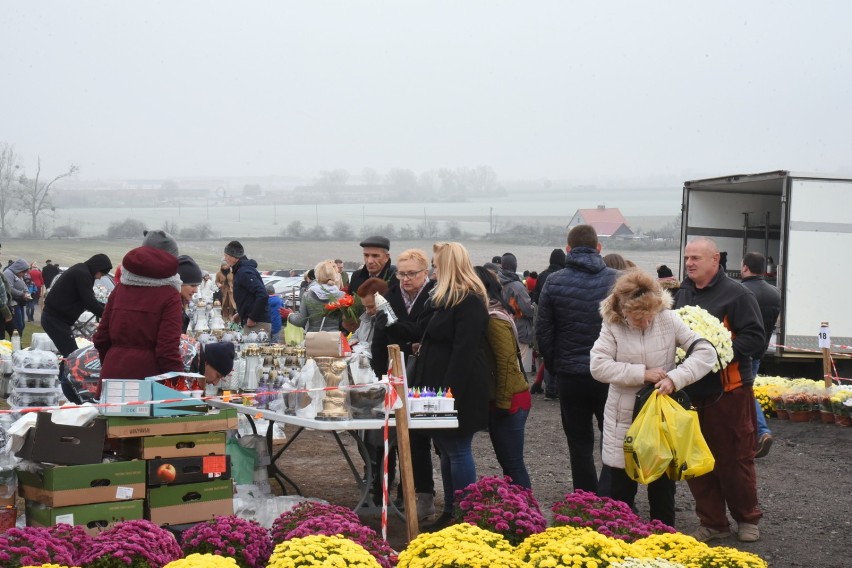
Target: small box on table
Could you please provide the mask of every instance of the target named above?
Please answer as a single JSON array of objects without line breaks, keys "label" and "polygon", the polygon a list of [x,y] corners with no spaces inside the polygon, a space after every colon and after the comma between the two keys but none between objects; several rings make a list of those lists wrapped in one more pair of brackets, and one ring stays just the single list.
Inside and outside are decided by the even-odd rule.
[{"label": "small box on table", "polygon": [[146,490],[146,462],[138,460],[130,461],[71,466],[45,466],[36,471],[18,470],[19,488],[20,495],[28,500],[52,507],[62,507],[95,503],[133,500],[143,498]]},{"label": "small box on table", "polygon": [[[167,374],[143,379],[106,379],[102,380],[101,403],[114,406],[101,406],[101,413],[108,416],[177,416],[190,414],[207,414],[208,406],[200,400],[192,397],[189,392],[176,390],[168,387],[160,382],[170,378]],[[170,401],[166,402],[152,403],[148,401]]]}]

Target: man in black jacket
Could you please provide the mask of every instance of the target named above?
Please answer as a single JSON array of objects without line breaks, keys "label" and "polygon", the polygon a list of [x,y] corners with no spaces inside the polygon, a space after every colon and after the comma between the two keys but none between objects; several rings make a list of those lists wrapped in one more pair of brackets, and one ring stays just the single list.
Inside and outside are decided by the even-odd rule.
[{"label": "man in black jacket", "polygon": [[[67,357],[78,348],[72,331],[72,327],[84,311],[88,310],[98,318],[102,316],[105,305],[96,299],[93,287],[96,280],[109,273],[112,267],[111,261],[106,254],[96,254],[84,262],[73,265],[60,276],[54,278],[49,292],[46,296],[41,318],[41,325],[63,357]],[[78,404],[83,402],[65,375],[65,361],[60,364],[60,380],[64,394],[68,400]]]},{"label": "man in black jacket", "polygon": [[233,317],[233,322],[239,322],[243,327],[243,333],[262,331],[271,332],[271,325],[268,310],[268,294],[258,271],[256,261],[250,259],[245,256],[244,248],[239,241],[232,241],[224,248],[224,259],[233,272],[233,291],[237,312]]},{"label": "man in black jacket", "polygon": [[[753,375],[756,376],[759,368],[762,355],[767,351],[775,325],[781,310],[781,294],[778,289],[765,281],[766,260],[764,256],[757,252],[748,252],[743,258],[741,270],[742,284],[755,295],[762,318],[764,329],[764,343],[761,354],[753,357],[752,370]],[[757,437],[755,457],[760,458],[768,454],[774,440],[759,402],[756,401],[757,431]]]},{"label": "man in black jacket", "polygon": [[742,285],[727,276],[720,264],[720,253],[714,240],[702,237],[689,242],[685,247],[684,256],[687,275],[675,297],[675,308],[692,305],[701,307],[720,320],[732,332],[734,357],[722,373],[712,372],[685,388],[697,410],[702,432],[715,459],[715,467],[711,473],[688,480],[700,524],[692,536],[702,542],[730,536],[730,527],[726,512],[726,505],[737,524],[737,535],[740,541],[751,542],[759,539],[758,523],[763,514],[758,506],[754,460],[755,420],[755,404],[753,390],[752,357],[760,354],[764,344],[764,333],[760,311],[754,295]]},{"label": "man in black jacket", "polygon": [[595,446],[594,439],[593,418],[597,419],[598,429],[602,429],[604,411],[609,385],[595,381],[590,372],[590,352],[603,326],[598,304],[608,295],[617,275],[615,270],[606,266],[600,254],[601,247],[595,229],[589,225],[576,225],[568,234],[566,268],[549,276],[541,292],[535,331],[539,350],[547,368],[557,377],[562,423],[568,444],[574,489],[583,489],[597,494],[598,479],[593,456]]},{"label": "man in black jacket", "polygon": [[[566,255],[565,251],[560,248],[555,248],[551,253],[549,260],[549,266],[539,274],[533,293],[530,296],[533,303],[538,305],[541,292],[549,276],[565,267]],[[532,394],[544,393],[546,400],[558,400],[558,394],[556,382],[551,372],[545,366],[542,361],[538,369],[536,379],[530,390]],[[542,389],[542,382],[544,386]]]},{"label": "man in black jacket", "polygon": [[50,289],[55,278],[59,273],[59,267],[57,264],[53,264],[51,260],[48,259],[45,266],[42,269],[42,276],[44,281],[45,289]]}]

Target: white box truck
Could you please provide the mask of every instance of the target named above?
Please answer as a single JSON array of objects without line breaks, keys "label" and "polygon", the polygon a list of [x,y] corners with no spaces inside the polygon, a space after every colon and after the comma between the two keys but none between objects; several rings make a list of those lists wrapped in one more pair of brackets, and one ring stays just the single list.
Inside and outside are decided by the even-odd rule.
[{"label": "white box truck", "polygon": [[[767,280],[782,292],[782,309],[774,339],[764,360],[764,364],[776,358],[791,362],[821,360],[818,343],[820,322],[829,322],[833,354],[845,360],[852,351],[837,346],[852,346],[852,302],[848,296],[852,285],[852,265],[847,265],[845,257],[852,252],[852,179],[776,171],[764,173],[719,177],[684,182],[682,204],[681,253],[690,238],[701,236],[713,238],[727,255],[727,274],[738,279],[743,255],[750,251],[758,251],[768,258]],[[680,270],[682,277],[685,273],[681,254]]]}]

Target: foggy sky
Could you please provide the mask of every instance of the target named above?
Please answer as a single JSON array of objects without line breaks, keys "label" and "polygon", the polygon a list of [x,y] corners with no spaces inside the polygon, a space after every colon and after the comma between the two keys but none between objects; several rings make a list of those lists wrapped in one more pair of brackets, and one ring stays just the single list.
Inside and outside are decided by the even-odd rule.
[{"label": "foggy sky", "polygon": [[279,175],[314,176],[321,169],[346,168],[355,177],[367,166],[382,173],[396,166],[421,171],[442,167],[493,166],[501,179],[566,179],[597,183],[682,179],[783,169],[831,174],[852,173],[852,88],[852,4],[845,2],[716,2],[356,1],[323,2],[127,1],[117,2],[0,0],[0,141],[14,144],[30,173],[39,154],[46,173],[58,173],[73,162],[81,166],[80,178]]}]

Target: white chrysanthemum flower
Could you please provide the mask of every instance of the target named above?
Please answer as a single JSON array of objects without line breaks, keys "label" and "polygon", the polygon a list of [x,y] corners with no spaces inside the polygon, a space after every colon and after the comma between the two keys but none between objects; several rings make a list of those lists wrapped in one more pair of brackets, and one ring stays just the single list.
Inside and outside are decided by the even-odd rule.
[{"label": "white chrysanthemum flower", "polygon": [[[675,311],[688,327],[710,342],[715,348],[723,365],[720,369],[718,361],[713,367],[712,372],[718,372],[734,359],[731,333],[720,320],[701,307],[695,306],[686,306]],[[685,357],[685,351],[679,347],[676,354],[677,362],[681,362]]]}]

